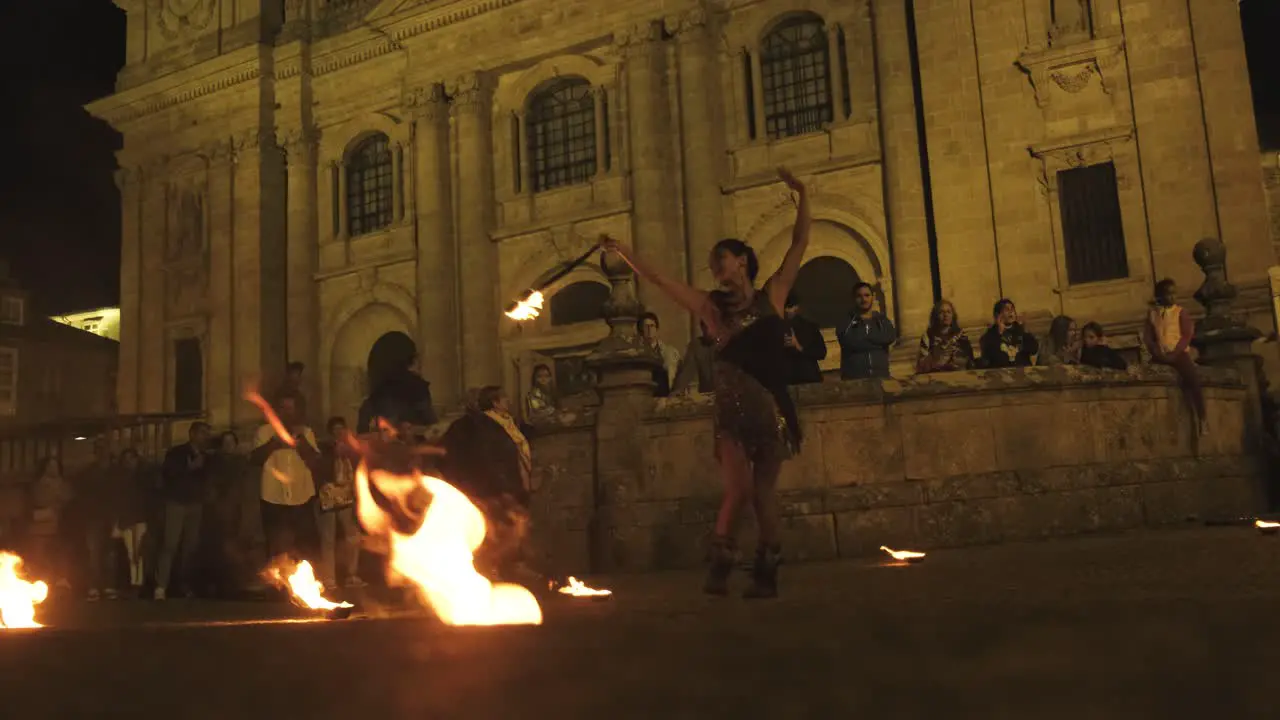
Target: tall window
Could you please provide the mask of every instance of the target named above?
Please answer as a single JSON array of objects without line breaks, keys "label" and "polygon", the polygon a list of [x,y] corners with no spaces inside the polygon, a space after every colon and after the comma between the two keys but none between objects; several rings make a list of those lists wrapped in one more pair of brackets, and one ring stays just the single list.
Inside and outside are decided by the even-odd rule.
[{"label": "tall window", "polygon": [[595,101],[590,83],[581,77],[561,81],[542,90],[532,97],[526,114],[528,154],[531,170],[532,190],[537,192],[568,185],[587,182],[597,173],[597,156]]},{"label": "tall window", "polygon": [[1099,164],[1059,171],[1057,175],[1058,195],[1069,284],[1079,284],[1129,277],[1115,165],[1111,162]]},{"label": "tall window", "polygon": [[24,303],[23,298],[12,296],[4,296],[0,298],[0,323],[15,325],[22,325],[24,321]]},{"label": "tall window", "polygon": [[12,415],[16,413],[17,400],[18,352],[16,348],[0,347],[0,415]]},{"label": "tall window", "polygon": [[203,411],[203,358],[199,338],[181,338],[174,341],[174,413],[197,413]]},{"label": "tall window", "polygon": [[389,140],[386,135],[378,134],[363,141],[351,152],[346,165],[348,222],[350,236],[354,237],[384,228],[391,224],[393,213],[393,182],[394,162]]},{"label": "tall window", "polygon": [[824,123],[832,122],[834,113],[831,91],[830,70],[831,54],[827,32],[821,19],[812,15],[801,15],[783,21],[764,38],[761,47],[760,61],[766,131],[769,138],[776,139],[820,131]]},{"label": "tall window", "polygon": [[813,259],[804,264],[798,273],[794,286],[801,305],[801,313],[822,328],[834,328],[847,324],[853,305],[852,289],[860,280],[855,269],[842,259],[829,256],[822,256]]},{"label": "tall window", "polygon": [[611,293],[610,288],[600,283],[588,281],[579,281],[566,286],[555,293],[550,300],[550,317],[552,326],[557,326],[602,319],[604,304],[609,300]]}]

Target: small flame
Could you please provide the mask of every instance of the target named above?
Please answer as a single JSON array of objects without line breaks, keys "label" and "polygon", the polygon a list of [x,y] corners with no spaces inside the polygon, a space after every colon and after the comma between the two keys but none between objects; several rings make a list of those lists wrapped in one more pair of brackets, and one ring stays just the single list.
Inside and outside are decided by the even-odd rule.
[{"label": "small flame", "polygon": [[259,408],[272,428],[284,443],[291,447],[296,447],[297,441],[280,420],[278,416],[270,405],[258,392],[250,390],[245,393],[245,399]]},{"label": "small flame", "polygon": [[895,550],[885,546],[880,546],[880,549],[885,552],[898,561],[903,561],[907,562],[924,558],[926,554],[921,552],[905,550]]},{"label": "small flame", "polygon": [[534,291],[525,298],[516,303],[515,307],[505,313],[508,318],[518,321],[530,320],[538,317],[543,306],[544,302],[544,295],[539,291]]},{"label": "small flame", "polygon": [[339,608],[351,608],[352,604],[345,602],[336,603],[323,597],[324,586],[317,580],[310,562],[304,560],[297,564],[293,571],[286,577],[281,568],[275,566],[267,571],[268,578],[277,584],[288,588],[294,598],[306,608],[320,610],[331,610]]},{"label": "small flame", "polygon": [[559,588],[560,593],[577,597],[604,597],[612,595],[612,591],[607,589],[599,589],[591,588],[581,581],[571,575],[567,580],[567,584]]},{"label": "small flame", "polygon": [[1255,527],[1259,529],[1273,529],[1280,528],[1280,522],[1273,522],[1259,519],[1255,521]]},{"label": "small flame", "polygon": [[[357,470],[357,514],[364,529],[372,536],[387,537],[390,549],[390,570],[415,585],[445,625],[471,625],[542,624],[542,613],[538,602],[526,588],[518,585],[493,583],[475,570],[473,556],[486,536],[486,522],[483,514],[463,493],[441,479],[421,474],[401,475],[378,471],[371,474],[363,463]],[[410,534],[403,534],[394,527],[391,517],[372,499],[371,482],[394,503],[411,511],[420,505],[424,495],[430,497],[420,526]]]},{"label": "small flame", "polygon": [[30,581],[23,579],[21,571],[23,561],[19,556],[6,552],[0,552],[0,628],[37,628],[43,626],[35,621],[35,605],[42,603],[48,597],[48,585],[42,581]]}]

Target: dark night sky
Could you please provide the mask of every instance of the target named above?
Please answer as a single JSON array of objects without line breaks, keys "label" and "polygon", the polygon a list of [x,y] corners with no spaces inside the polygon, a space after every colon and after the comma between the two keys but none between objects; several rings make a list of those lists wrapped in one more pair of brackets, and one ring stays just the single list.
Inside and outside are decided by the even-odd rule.
[{"label": "dark night sky", "polygon": [[[0,255],[6,256],[42,311],[52,313],[117,303],[120,235],[118,200],[112,177],[118,135],[80,109],[83,104],[110,93],[124,54],[124,14],[108,0],[0,0],[0,137],[6,138],[5,164],[0,171]],[[1242,7],[1257,109],[1266,147],[1280,147],[1280,41],[1280,0],[1243,0]]]}]

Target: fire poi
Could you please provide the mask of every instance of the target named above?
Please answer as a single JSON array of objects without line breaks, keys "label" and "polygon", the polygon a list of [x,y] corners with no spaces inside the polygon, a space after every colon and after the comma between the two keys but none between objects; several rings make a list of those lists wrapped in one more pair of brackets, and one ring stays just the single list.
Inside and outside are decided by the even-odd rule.
[{"label": "fire poi", "polygon": [[347,602],[336,602],[329,600],[323,596],[324,585],[317,580],[311,564],[305,560],[300,562],[286,575],[285,570],[278,566],[270,568],[266,574],[271,581],[289,590],[294,601],[305,608],[328,612],[332,617],[341,618],[347,617],[354,606]]},{"label": "fire poi", "polygon": [[1255,526],[1260,533],[1269,535],[1277,533],[1280,529],[1280,522],[1275,522],[1258,519],[1255,522]]},{"label": "fire poi", "polygon": [[907,550],[895,550],[885,546],[880,546],[880,549],[888,554],[896,561],[915,564],[922,562],[926,556],[925,553]]},{"label": "fire poi", "polygon": [[541,292],[587,261],[599,248],[600,244],[596,243],[581,255],[565,265],[536,287],[525,291],[520,299],[510,304],[503,313],[509,318],[518,321],[532,320],[538,317],[546,299]]},{"label": "fire poi", "polygon": [[35,621],[35,606],[42,603],[48,597],[48,585],[42,581],[30,581],[25,579],[22,572],[23,560],[17,555],[7,552],[0,552],[0,629],[37,628],[43,626]]},{"label": "fire poi", "polygon": [[573,576],[569,576],[565,584],[558,588],[559,593],[575,597],[581,597],[601,599],[612,597],[612,591],[607,589],[598,589],[590,587]]}]

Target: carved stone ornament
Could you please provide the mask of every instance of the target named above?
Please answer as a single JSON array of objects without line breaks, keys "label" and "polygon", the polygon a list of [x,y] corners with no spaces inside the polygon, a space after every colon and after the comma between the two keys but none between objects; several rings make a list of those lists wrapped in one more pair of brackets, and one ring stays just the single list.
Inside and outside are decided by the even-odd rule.
[{"label": "carved stone ornament", "polygon": [[406,89],[402,98],[402,105],[411,117],[437,120],[446,116],[448,109],[448,97],[442,83],[430,83],[411,87]]},{"label": "carved stone ornament", "polygon": [[638,52],[646,52],[652,43],[656,43],[662,39],[662,24],[654,21],[641,21],[614,32],[614,43],[626,55]]},{"label": "carved stone ornament", "polygon": [[1024,53],[1015,63],[1027,76],[1035,94],[1037,106],[1041,108],[1049,107],[1055,87],[1067,93],[1078,93],[1086,88],[1093,77],[1097,76],[1101,88],[1106,95],[1114,95],[1115,79],[1123,75],[1123,71],[1117,71],[1123,58],[1124,44],[1120,38],[1107,37],[1083,43],[1040,51]]},{"label": "carved stone ornament", "polygon": [[285,154],[287,161],[291,163],[302,160],[309,155],[313,158],[320,136],[319,130],[313,127],[275,128],[275,141],[277,145]]},{"label": "carved stone ornament", "polygon": [[166,255],[171,259],[191,258],[200,256],[205,248],[206,214],[206,199],[204,189],[199,183],[186,183],[171,186],[168,195],[169,224],[170,230]]},{"label": "carved stone ornament", "polygon": [[478,109],[486,105],[492,86],[491,79],[487,75],[480,73],[468,73],[457,78],[449,85],[448,94],[452,101],[452,106],[455,111]]},{"label": "carved stone ornament", "polygon": [[1067,93],[1076,94],[1084,90],[1088,85],[1095,72],[1095,66],[1092,62],[1081,66],[1077,66],[1070,68],[1064,68],[1051,73],[1050,77],[1056,85]]},{"label": "carved stone ornament", "polygon": [[217,0],[152,0],[151,7],[158,27],[164,37],[171,40],[193,31],[201,31],[208,27],[216,12],[218,5]]},{"label": "carved stone ornament", "polygon": [[679,36],[691,35],[707,26],[708,17],[705,8],[699,6],[685,12],[664,17],[663,24],[667,32],[672,35]]},{"label": "carved stone ornament", "polygon": [[206,308],[208,284],[208,273],[202,259],[201,260],[174,265],[167,269],[166,280],[168,318],[187,317],[198,314]]}]

